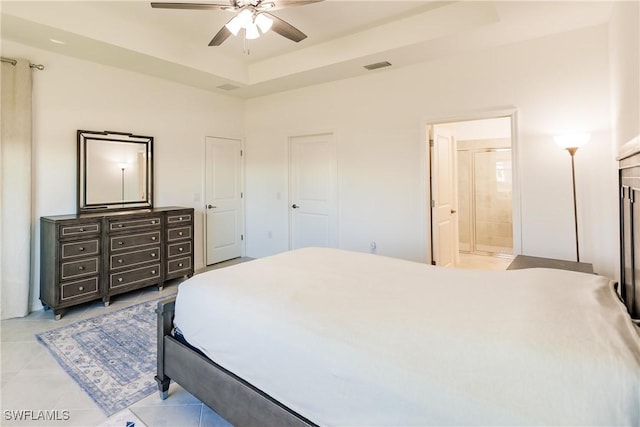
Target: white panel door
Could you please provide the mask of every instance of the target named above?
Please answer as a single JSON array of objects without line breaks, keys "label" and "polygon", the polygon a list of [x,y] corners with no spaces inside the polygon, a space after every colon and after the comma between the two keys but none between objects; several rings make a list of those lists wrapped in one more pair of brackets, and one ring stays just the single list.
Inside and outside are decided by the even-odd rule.
[{"label": "white panel door", "polygon": [[431,155],[432,183],[431,187],[432,193],[432,223],[433,255],[436,266],[453,267],[457,250],[457,240],[455,230],[456,213],[455,209],[454,172],[454,149],[453,138],[449,132],[438,126],[433,127],[433,143]]},{"label": "white panel door", "polygon": [[241,140],[207,137],[206,142],[206,248],[206,264],[210,265],[242,256],[243,211],[241,181]]},{"label": "white panel door", "polygon": [[289,205],[290,217],[290,249],[295,249],[314,246],[319,247],[337,247],[337,195],[336,172],[336,152],[333,134],[321,134],[319,135],[298,136],[290,138],[290,201]]}]

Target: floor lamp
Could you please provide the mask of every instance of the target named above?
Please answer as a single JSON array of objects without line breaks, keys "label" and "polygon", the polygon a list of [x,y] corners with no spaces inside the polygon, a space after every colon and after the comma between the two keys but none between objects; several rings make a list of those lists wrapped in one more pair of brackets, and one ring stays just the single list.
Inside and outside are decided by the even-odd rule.
[{"label": "floor lamp", "polygon": [[579,134],[572,134],[558,135],[554,136],[554,141],[562,148],[566,149],[569,153],[571,157],[572,182],[573,194],[574,221],[575,233],[576,256],[577,262],[580,262],[578,228],[577,210],[576,191],[575,164],[574,160],[575,154],[580,147],[587,143],[590,138],[589,133],[583,133]]}]

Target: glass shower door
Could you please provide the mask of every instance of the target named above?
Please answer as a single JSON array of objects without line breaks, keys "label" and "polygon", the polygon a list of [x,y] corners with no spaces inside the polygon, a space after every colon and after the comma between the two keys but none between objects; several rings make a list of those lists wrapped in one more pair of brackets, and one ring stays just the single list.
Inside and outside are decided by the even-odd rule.
[{"label": "glass shower door", "polygon": [[473,224],[475,245],[474,251],[499,254],[513,254],[512,195],[512,172],[511,149],[495,149],[492,150],[473,152],[473,175],[474,185],[473,190],[474,218]]},{"label": "glass shower door", "polygon": [[488,254],[513,254],[512,197],[512,174],[511,149],[496,149],[477,148],[458,151],[458,218],[459,248],[462,252]]}]

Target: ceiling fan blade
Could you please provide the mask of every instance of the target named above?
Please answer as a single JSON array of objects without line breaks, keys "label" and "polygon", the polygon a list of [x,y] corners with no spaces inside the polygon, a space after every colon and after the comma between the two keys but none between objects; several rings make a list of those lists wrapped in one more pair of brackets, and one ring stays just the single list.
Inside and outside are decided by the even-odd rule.
[{"label": "ceiling fan blade", "polygon": [[219,31],[208,44],[210,46],[220,46],[226,39],[230,37],[232,33],[228,30],[226,26],[223,26]]},{"label": "ceiling fan blade", "polygon": [[324,1],[325,0],[274,0],[268,1],[270,0],[264,0],[264,3],[272,3],[275,5],[267,10],[276,10],[290,7],[307,5]]},{"label": "ceiling fan blade", "polygon": [[274,15],[268,13],[264,13],[267,15],[273,20],[273,24],[271,30],[282,36],[291,40],[295,42],[299,42],[308,37],[305,34],[290,24]]},{"label": "ceiling fan blade", "polygon": [[233,6],[229,4],[200,3],[173,3],[155,2],[151,2],[151,8],[177,9],[204,10],[234,10]]}]

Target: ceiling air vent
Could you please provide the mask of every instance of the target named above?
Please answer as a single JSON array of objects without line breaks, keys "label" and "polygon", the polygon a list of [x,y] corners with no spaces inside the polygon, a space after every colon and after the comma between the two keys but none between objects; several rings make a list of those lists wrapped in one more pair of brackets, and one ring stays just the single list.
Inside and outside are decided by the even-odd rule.
[{"label": "ceiling air vent", "polygon": [[380,62],[367,65],[363,66],[368,70],[373,70],[390,66],[392,65],[391,63],[387,61],[382,61],[384,62]]},{"label": "ceiling air vent", "polygon": [[240,86],[235,85],[227,83],[228,84],[225,84],[217,86],[217,88],[223,90],[228,91],[240,88]]}]

